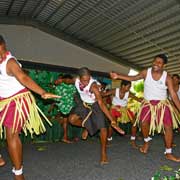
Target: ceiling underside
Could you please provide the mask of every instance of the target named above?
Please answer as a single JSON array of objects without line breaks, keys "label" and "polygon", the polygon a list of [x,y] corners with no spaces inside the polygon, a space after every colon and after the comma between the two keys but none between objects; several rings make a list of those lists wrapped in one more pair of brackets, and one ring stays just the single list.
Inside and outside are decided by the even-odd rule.
[{"label": "ceiling underside", "polygon": [[121,64],[127,65],[137,69],[141,69],[150,66],[154,56],[160,53],[167,53],[169,60],[167,71],[171,73],[180,73],[180,0],[0,0],[0,17],[5,18],[4,20],[0,19],[0,23],[12,24],[10,20],[12,18],[18,19],[23,18],[30,20],[32,22],[37,22],[46,26],[55,31],[65,35],[74,40],[81,42],[78,44],[88,47],[98,53],[100,52],[112,58],[109,58]]}]

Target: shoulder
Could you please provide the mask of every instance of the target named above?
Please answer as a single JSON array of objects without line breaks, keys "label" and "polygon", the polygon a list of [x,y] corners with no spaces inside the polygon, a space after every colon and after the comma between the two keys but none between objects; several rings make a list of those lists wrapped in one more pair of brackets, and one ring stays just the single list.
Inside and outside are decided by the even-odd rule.
[{"label": "shoulder", "polygon": [[95,82],[93,82],[90,87],[90,91],[92,92],[97,91],[95,92],[99,91],[99,85]]}]

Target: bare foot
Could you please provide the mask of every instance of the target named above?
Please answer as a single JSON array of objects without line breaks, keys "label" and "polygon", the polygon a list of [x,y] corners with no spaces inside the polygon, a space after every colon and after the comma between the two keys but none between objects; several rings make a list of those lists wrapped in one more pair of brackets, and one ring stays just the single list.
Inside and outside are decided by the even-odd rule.
[{"label": "bare foot", "polygon": [[14,180],[25,180],[24,175],[23,177],[23,173],[22,175],[15,175],[15,176]]},{"label": "bare foot", "polygon": [[145,142],[143,146],[139,148],[139,149],[141,153],[147,154],[149,147],[149,143],[147,142]]},{"label": "bare foot", "polygon": [[114,122],[112,122],[111,125],[117,132],[123,135],[126,133]]},{"label": "bare foot", "polygon": [[166,153],[168,154],[165,154],[166,159],[177,162],[180,162],[180,158],[176,157],[171,153]]},{"label": "bare foot", "polygon": [[74,142],[67,139],[64,139],[64,137],[61,141],[68,144],[72,144]]},{"label": "bare foot", "polygon": [[85,128],[82,133],[82,138],[83,140],[87,140],[88,134],[88,132]]},{"label": "bare foot", "polygon": [[106,154],[102,154],[102,155],[100,163],[101,165],[105,165],[109,163],[108,159]]},{"label": "bare foot", "polygon": [[132,148],[137,149],[139,148],[137,145],[135,140],[131,140],[131,144]]},{"label": "bare foot", "polygon": [[5,164],[5,162],[3,158],[1,156],[0,159],[0,167],[4,166]]}]

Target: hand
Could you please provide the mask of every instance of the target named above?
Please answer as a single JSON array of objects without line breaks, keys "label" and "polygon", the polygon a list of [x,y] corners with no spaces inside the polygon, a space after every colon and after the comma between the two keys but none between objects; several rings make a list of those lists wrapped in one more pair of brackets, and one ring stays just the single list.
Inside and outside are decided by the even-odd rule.
[{"label": "hand", "polygon": [[139,98],[139,102],[141,102],[141,104],[144,100],[144,98]]},{"label": "hand", "polygon": [[40,96],[44,99],[56,98],[60,98],[62,97],[51,93],[46,92],[44,93]]},{"label": "hand", "polygon": [[111,72],[110,75],[111,78],[114,79],[118,79],[118,74],[114,72]]}]

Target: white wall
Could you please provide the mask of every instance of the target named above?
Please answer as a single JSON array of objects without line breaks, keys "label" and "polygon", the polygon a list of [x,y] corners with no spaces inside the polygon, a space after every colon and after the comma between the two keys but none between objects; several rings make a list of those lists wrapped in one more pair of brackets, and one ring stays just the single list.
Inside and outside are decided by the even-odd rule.
[{"label": "white wall", "polygon": [[77,46],[53,36],[32,27],[19,25],[0,25],[0,33],[5,37],[8,47],[13,54],[19,59],[24,60],[49,64],[59,65],[78,68],[79,67],[86,66],[91,69],[104,72],[115,71],[124,73],[128,74],[129,68],[123,66],[110,61],[107,59],[90,52]]}]

